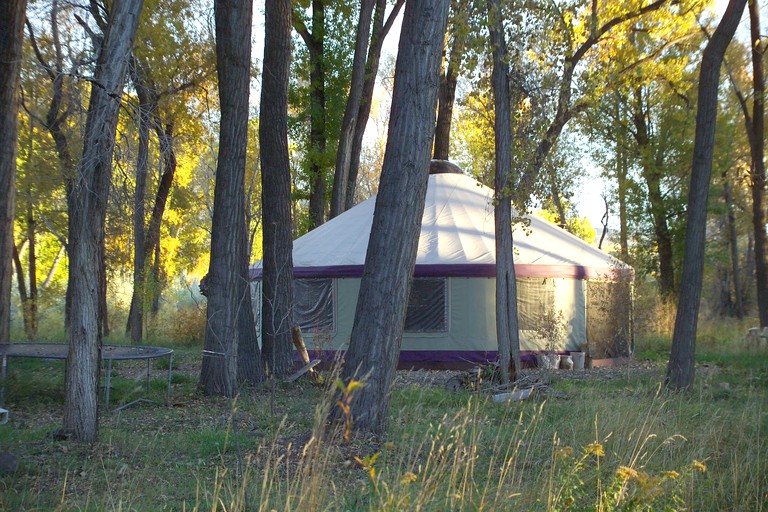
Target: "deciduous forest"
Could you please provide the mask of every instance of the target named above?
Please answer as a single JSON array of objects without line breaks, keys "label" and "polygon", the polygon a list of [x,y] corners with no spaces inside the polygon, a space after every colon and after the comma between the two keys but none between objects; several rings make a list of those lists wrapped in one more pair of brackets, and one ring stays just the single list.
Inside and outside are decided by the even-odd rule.
[{"label": "deciduous forest", "polygon": [[[765,116],[766,9],[758,0],[477,1],[437,0],[89,0],[3,0],[0,15],[0,342],[67,343],[68,351],[57,423],[59,439],[99,442],[104,372],[100,353],[105,344],[170,347],[196,357],[190,389],[220,404],[234,426],[238,399],[267,404],[297,392],[283,382],[295,369],[293,241],[376,194],[375,211],[348,350],[337,375],[327,380],[314,426],[343,424],[343,437],[400,433],[391,411],[409,400],[392,392],[415,261],[431,159],[448,160],[494,191],[497,327],[499,386],[523,380],[512,231],[526,213],[536,214],[632,267],[633,328],[637,354],[658,345],[662,370],[651,379],[668,392],[696,390],[697,342],[707,347],[711,325],[733,326],[728,339],[743,339],[749,328],[768,328],[768,244],[766,228]],[[417,497],[379,488],[374,467],[382,446],[366,451],[357,437],[350,449],[370,486],[366,508],[417,508]],[[398,461],[401,488],[413,477],[429,489],[429,471]],[[647,495],[628,502],[618,489],[609,497],[587,490],[588,500],[659,504]],[[290,482],[275,495],[314,508]],[[479,495],[465,501],[440,501],[446,508],[482,507]],[[478,412],[470,400],[467,411],[444,435],[463,436],[452,429]],[[563,495],[550,495],[546,510],[570,506]],[[330,508],[351,501],[324,501],[335,492],[323,487],[319,502]],[[603,449],[601,439],[593,439],[580,464]],[[237,479],[244,482],[243,456],[237,445]],[[312,443],[313,463],[329,463]],[[254,289],[251,265],[258,261],[260,281]],[[314,490],[309,464],[301,481]],[[751,504],[767,496],[757,483]],[[516,440],[524,444],[528,431],[515,429]],[[552,461],[566,452],[556,441]],[[768,426],[763,410],[756,423]]]}]

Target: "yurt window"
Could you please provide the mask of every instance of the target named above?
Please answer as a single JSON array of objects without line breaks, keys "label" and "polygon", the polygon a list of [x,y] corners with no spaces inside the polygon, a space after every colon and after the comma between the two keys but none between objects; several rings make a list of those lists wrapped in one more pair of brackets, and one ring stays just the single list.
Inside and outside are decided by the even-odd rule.
[{"label": "yurt window", "polygon": [[446,278],[414,278],[411,288],[405,322],[405,331],[414,332],[447,332],[447,324]]},{"label": "yurt window", "polygon": [[333,279],[295,279],[293,288],[294,298],[294,319],[305,334],[312,334],[318,332],[335,333],[333,294]]},{"label": "yurt window", "polygon": [[550,278],[516,278],[517,290],[517,300],[519,324],[519,330],[535,330],[542,322],[546,315],[548,310],[554,310],[555,287],[554,279]]}]

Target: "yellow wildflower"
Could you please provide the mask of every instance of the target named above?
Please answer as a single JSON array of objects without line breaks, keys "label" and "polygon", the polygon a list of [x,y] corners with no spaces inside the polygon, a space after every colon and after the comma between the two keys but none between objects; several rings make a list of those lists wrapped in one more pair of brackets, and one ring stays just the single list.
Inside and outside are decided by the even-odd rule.
[{"label": "yellow wildflower", "polygon": [[638,476],[638,472],[632,468],[625,466],[620,466],[616,471],[616,476],[623,480],[636,479]]},{"label": "yellow wildflower", "polygon": [[417,481],[417,477],[414,473],[409,471],[405,473],[401,479],[401,483],[403,484],[407,484],[412,483]]},{"label": "yellow wildflower", "polygon": [[673,479],[677,479],[680,475],[677,471],[671,470],[669,471],[662,471],[662,475],[666,478]]},{"label": "yellow wildflower", "polygon": [[603,446],[599,443],[591,443],[585,447],[584,446],[584,451],[585,455],[594,455],[597,457],[601,457],[605,455]]},{"label": "yellow wildflower", "polygon": [[706,472],[707,468],[705,464],[698,460],[694,460],[691,464],[691,468],[697,470],[702,473]]}]

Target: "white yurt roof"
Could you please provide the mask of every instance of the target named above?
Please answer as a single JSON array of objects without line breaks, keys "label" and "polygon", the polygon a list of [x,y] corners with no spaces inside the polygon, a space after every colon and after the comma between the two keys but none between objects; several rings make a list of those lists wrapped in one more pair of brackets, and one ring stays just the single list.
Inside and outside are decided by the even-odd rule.
[{"label": "white yurt roof", "polygon": [[[416,264],[416,275],[495,276],[495,251],[493,191],[465,174],[430,174],[426,198]],[[528,226],[518,224],[513,231],[515,267],[518,275],[534,277],[556,277],[593,278],[607,275],[617,269],[630,269],[626,265],[548,221],[534,215],[526,215]],[[361,275],[371,228],[376,198],[372,197],[294,241],[293,258],[296,277],[313,275],[344,276]],[[260,275],[260,261],[252,269]]]}]

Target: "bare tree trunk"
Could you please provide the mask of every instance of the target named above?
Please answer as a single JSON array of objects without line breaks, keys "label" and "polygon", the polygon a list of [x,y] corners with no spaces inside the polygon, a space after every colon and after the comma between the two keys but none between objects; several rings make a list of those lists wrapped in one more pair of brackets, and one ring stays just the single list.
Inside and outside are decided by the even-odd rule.
[{"label": "bare tree trunk", "polygon": [[359,21],[357,27],[355,49],[349,94],[342,121],[336,159],[335,171],[332,192],[330,218],[333,218],[344,211],[345,199],[344,195],[347,190],[347,186],[354,133],[362,99],[365,82],[366,56],[371,29],[371,20],[375,3],[375,0],[361,0]]},{"label": "bare tree trunk", "polygon": [[737,318],[742,318],[745,314],[743,302],[743,294],[741,288],[741,281],[739,265],[738,238],[731,186],[731,182],[724,173],[724,200],[726,204],[727,212],[727,224],[728,242],[730,251],[731,265],[731,270],[733,279],[734,297],[734,313]]},{"label": "bare tree trunk", "polygon": [[648,119],[648,114],[645,109],[644,100],[641,89],[635,89],[633,121],[636,130],[635,135],[641,158],[642,175],[645,181],[648,190],[649,210],[652,220],[659,263],[659,289],[662,296],[668,297],[676,291],[675,284],[672,241],[667,222],[667,213],[661,188],[661,179],[663,171],[652,155],[653,150]]},{"label": "bare tree trunk", "polygon": [[406,4],[397,61],[388,140],[357,306],[342,378],[346,382],[356,379],[365,381],[366,385],[358,392],[350,405],[355,430],[379,433],[385,432],[391,385],[397,364],[411,279],[413,274],[426,192],[435,116],[440,59],[448,12],[449,0],[413,0]]},{"label": "bare tree trunk", "polygon": [[752,44],[753,84],[753,107],[750,142],[752,166],[752,175],[751,186],[753,209],[753,225],[755,248],[755,262],[758,314],[761,327],[768,327],[768,254],[768,239],[765,229],[766,222],[765,203],[765,195],[766,175],[764,158],[765,136],[764,132],[765,114],[765,79],[763,67],[763,60],[766,46],[761,42],[759,8],[757,0],[749,0],[750,31]]},{"label": "bare tree trunk", "polygon": [[133,217],[134,241],[134,258],[133,291],[126,328],[126,332],[130,335],[132,343],[139,344],[143,338],[143,318],[146,293],[145,286],[145,206],[146,186],[148,170],[148,161],[151,115],[150,95],[138,69],[137,59],[133,58],[131,62],[131,78],[137,92],[138,102],[137,114],[138,126],[138,145],[136,165],[136,181],[134,195],[134,213]]},{"label": "bare tree trunk", "polygon": [[17,287],[19,294],[19,298],[22,305],[23,313],[23,321],[25,333],[29,341],[33,341],[33,337],[29,323],[28,312],[28,304],[29,298],[26,287],[26,281],[24,276],[24,272],[19,253],[15,244],[13,244],[12,260],[16,270]]},{"label": "bare tree trunk", "polygon": [[36,237],[35,220],[31,202],[27,203],[27,238],[29,242],[28,259],[29,293],[29,303],[25,311],[25,315],[29,316],[29,332],[33,339],[37,333],[37,302],[38,298],[37,283]]},{"label": "bare tree trunk", "polygon": [[[53,63],[47,61],[39,50],[31,25],[27,20],[27,25],[31,45],[38,61],[45,70],[52,84],[52,97],[46,116],[45,125],[53,138],[60,166],[60,171],[64,179],[68,218],[68,233],[74,232],[74,228],[72,224],[73,212],[75,205],[73,192],[76,170],[76,166],[70,150],[70,144],[66,131],[66,127],[70,112],[70,108],[63,108],[66,101],[64,81],[67,74],[64,69],[62,48],[60,40],[58,21],[59,6],[57,0],[53,0],[51,4],[50,20],[51,26],[51,37],[55,52],[55,59]],[[68,283],[65,299],[65,329],[69,331],[69,325],[71,306],[71,291]],[[68,243],[65,247],[69,255]]]},{"label": "bare tree trunk", "polygon": [[[255,327],[252,321],[247,325],[240,324],[241,312],[245,307],[250,314],[250,291],[248,280],[245,215],[245,177],[251,47],[252,2],[248,0],[216,0],[214,6],[216,30],[216,53],[221,114],[219,151],[215,187],[211,245],[211,260],[208,275],[208,300],[205,348],[199,386],[207,393],[233,397],[237,392],[239,347],[255,338]],[[255,372],[254,380],[263,380],[264,375],[257,357]]]},{"label": "bare tree trunk", "polygon": [[348,177],[347,178],[344,211],[350,209],[355,203],[355,194],[357,178],[359,171],[360,158],[362,143],[372,104],[372,97],[375,86],[380,60],[381,51],[384,40],[406,0],[397,0],[385,22],[384,17],[386,6],[386,0],[377,0],[370,46],[366,64],[365,79],[361,101],[355,126],[352,144]]},{"label": "bare tree trunk", "polygon": [[294,24],[296,30],[302,38],[308,50],[310,65],[310,82],[309,86],[310,106],[309,170],[310,186],[309,209],[309,229],[322,225],[325,218],[325,198],[326,186],[325,167],[326,136],[325,71],[325,0],[312,0],[312,33],[299,19],[295,19]]},{"label": "bare tree trunk", "polygon": [[267,0],[265,16],[265,44],[263,64],[261,103],[261,118],[259,132],[262,179],[263,241],[262,331],[262,358],[272,375],[281,376],[289,373],[292,363],[293,345],[291,336],[292,310],[293,263],[292,259],[291,184],[287,136],[287,101],[290,59],[291,55],[291,0]]},{"label": "bare tree trunk", "polygon": [[444,70],[441,74],[438,95],[438,103],[437,118],[435,131],[433,159],[448,160],[450,148],[450,134],[457,82],[465,50],[466,34],[467,11],[470,7],[468,2],[453,1],[451,6],[449,30],[450,35],[446,51]]},{"label": "bare tree trunk", "polygon": [[23,31],[26,9],[26,0],[5,0],[0,5],[0,343],[10,342],[10,326],[11,286],[13,273],[12,260],[16,195],[16,164],[18,125],[18,89],[20,70]]},{"label": "bare tree trunk", "polygon": [[695,342],[703,276],[707,202],[711,173],[717,110],[717,98],[720,70],[724,54],[735,32],[747,0],[730,0],[719,26],[705,48],[700,69],[696,129],[688,204],[684,259],[681,282],[686,284],[680,292],[671,353],[664,384],[670,390],[687,390],[693,385],[695,370]]},{"label": "bare tree trunk", "polygon": [[130,51],[143,4],[142,0],[116,0],[113,4],[96,66],[95,79],[92,85],[83,146],[83,154],[79,167],[79,174],[73,191],[75,204],[73,223],[74,232],[70,233],[70,284],[72,299],[70,316],[69,353],[66,365],[66,394],[63,431],[77,440],[94,442],[98,435],[98,389],[102,335],[100,323],[100,289],[103,268],[100,259],[103,255],[106,207],[111,178],[111,167],[118,113]]},{"label": "bare tree trunk", "polygon": [[512,166],[512,136],[510,86],[507,50],[500,0],[488,0],[488,19],[493,55],[492,87],[494,96],[495,133],[495,204],[494,208],[496,249],[496,330],[500,365],[503,383],[508,383],[510,379],[510,355],[513,363],[511,376],[513,379],[520,370],[519,335],[517,308],[517,293],[513,251],[511,195],[513,191]]}]

